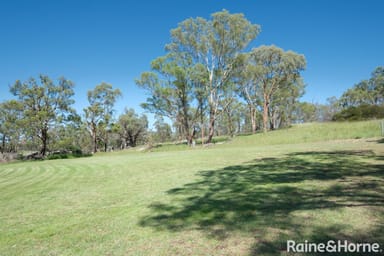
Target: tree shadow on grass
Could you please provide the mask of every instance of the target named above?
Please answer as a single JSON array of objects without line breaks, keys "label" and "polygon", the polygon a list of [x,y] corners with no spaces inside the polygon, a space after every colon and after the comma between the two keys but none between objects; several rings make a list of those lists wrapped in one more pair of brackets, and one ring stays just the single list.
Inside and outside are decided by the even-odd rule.
[{"label": "tree shadow on grass", "polygon": [[[255,235],[255,242],[250,254],[255,255],[277,255],[286,252],[286,239],[307,237],[305,239],[317,242],[344,238],[350,241],[358,241],[363,238],[365,242],[369,241],[380,242],[384,245],[384,238],[381,230],[370,230],[369,234],[363,232],[352,236],[343,230],[349,227],[349,223],[340,223],[330,226],[326,225],[311,228],[306,221],[301,222],[294,216],[294,212],[323,210],[356,207],[369,207],[382,210],[384,203],[384,166],[381,162],[377,165],[378,159],[372,151],[338,151],[334,152],[312,152],[292,153],[280,158],[268,158],[258,159],[239,165],[230,166],[217,170],[203,171],[198,174],[202,177],[197,181],[168,191],[170,203],[157,203],[150,205],[151,215],[145,217],[139,222],[142,226],[171,231],[200,230],[208,236],[217,239],[226,239],[234,231],[248,233]],[[383,212],[377,215],[383,220]]]}]

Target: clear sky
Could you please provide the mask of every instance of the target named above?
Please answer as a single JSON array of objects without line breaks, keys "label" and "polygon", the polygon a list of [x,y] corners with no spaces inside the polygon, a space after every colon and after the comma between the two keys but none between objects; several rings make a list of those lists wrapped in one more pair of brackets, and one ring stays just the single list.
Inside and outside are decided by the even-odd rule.
[{"label": "clear sky", "polygon": [[305,55],[307,62],[307,68],[303,75],[307,87],[306,94],[302,100],[323,104],[329,96],[341,96],[343,91],[364,79],[368,78],[375,67],[384,65],[384,1],[380,0],[199,0],[190,1],[162,0],[119,1],[115,0],[65,0],[59,1],[45,0],[5,0],[0,2],[0,102],[10,97],[9,86],[18,79],[25,81],[31,76],[36,77],[40,74],[45,74],[55,79],[63,76],[75,82],[76,106],[80,114],[86,105],[86,92],[102,82],[108,82],[123,92],[123,98],[119,100],[116,106],[117,112],[121,113],[124,107],[132,107],[141,113],[140,104],[146,100],[145,92],[135,86],[134,79],[139,77],[142,71],[148,71],[151,60],[164,54],[164,45],[169,42],[169,31],[182,21],[190,17],[203,17],[208,19],[211,13],[225,9],[232,13],[244,13],[245,17],[253,23],[261,26],[262,31],[250,47],[274,44],[286,50],[292,50]]}]

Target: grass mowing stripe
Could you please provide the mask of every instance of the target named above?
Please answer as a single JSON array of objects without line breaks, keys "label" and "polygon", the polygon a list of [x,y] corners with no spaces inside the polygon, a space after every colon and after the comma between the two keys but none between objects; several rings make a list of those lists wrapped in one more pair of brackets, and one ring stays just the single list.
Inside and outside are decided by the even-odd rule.
[{"label": "grass mowing stripe", "polygon": [[[347,124],[324,125],[315,137],[306,137],[316,130],[315,123],[282,131],[239,137],[228,143],[205,148],[177,148],[167,147],[167,152],[140,152],[128,151],[96,155],[90,158],[30,162],[0,165],[0,242],[0,251],[6,255],[275,255],[284,254],[284,243],[286,239],[320,241],[331,239],[346,239],[350,241],[384,242],[380,224],[384,222],[383,198],[384,176],[384,148],[378,139],[360,140],[312,141],[345,136],[336,129],[347,129]],[[367,134],[362,123],[348,124],[352,130],[356,125],[362,138]],[[12,167],[12,175],[1,178],[4,173],[8,173]],[[348,137],[357,134],[352,131]],[[282,144],[276,144],[280,138]]]}]

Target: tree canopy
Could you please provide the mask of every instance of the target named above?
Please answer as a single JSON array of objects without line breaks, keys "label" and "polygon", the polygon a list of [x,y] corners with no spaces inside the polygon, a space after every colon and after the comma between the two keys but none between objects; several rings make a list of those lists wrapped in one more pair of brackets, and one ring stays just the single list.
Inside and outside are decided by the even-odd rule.
[{"label": "tree canopy", "polygon": [[113,115],[113,108],[117,97],[121,96],[121,91],[118,89],[113,89],[112,85],[104,82],[95,87],[93,90],[88,91],[87,96],[88,101],[90,105],[84,109],[86,121],[92,138],[93,146],[93,151],[94,153],[98,151],[98,142],[102,143],[104,147],[104,151],[108,150],[107,149],[108,141],[108,130],[112,128],[110,126],[112,121]]},{"label": "tree canopy", "polygon": [[23,107],[22,117],[19,121],[20,125],[24,128],[27,134],[32,137],[37,137],[41,143],[40,153],[44,156],[46,155],[48,139],[49,139],[49,130],[56,125],[71,119],[71,114],[74,114],[74,110],[71,106],[75,101],[71,98],[74,94],[73,88],[74,84],[63,77],[58,79],[57,85],[46,75],[40,75],[38,79],[30,78],[27,82],[16,81],[15,83],[10,89],[14,96],[16,96]]}]

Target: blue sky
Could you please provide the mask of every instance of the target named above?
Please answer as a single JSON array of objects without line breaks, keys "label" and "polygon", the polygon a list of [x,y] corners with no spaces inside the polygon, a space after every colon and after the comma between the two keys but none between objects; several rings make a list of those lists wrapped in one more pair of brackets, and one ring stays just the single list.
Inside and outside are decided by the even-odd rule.
[{"label": "blue sky", "polygon": [[384,19],[382,13],[384,9],[384,1],[377,0],[212,0],[177,1],[163,0],[119,1],[115,0],[95,1],[76,0],[50,1],[37,0],[31,1],[13,0],[0,2],[0,101],[10,98],[8,87],[18,79],[24,81],[32,76],[36,77],[40,74],[46,74],[53,78],[63,76],[73,81],[76,85],[76,107],[80,113],[86,105],[86,92],[102,82],[107,82],[122,90],[124,97],[117,102],[116,109],[119,114],[126,107],[133,107],[139,112],[143,112],[138,105],[146,100],[145,92],[135,86],[134,79],[139,77],[142,71],[148,71],[151,60],[164,54],[164,45],[169,42],[169,31],[185,18],[201,16],[208,19],[211,13],[225,9],[233,13],[244,13],[245,17],[253,23],[261,25],[261,33],[250,47],[274,44],[286,50],[292,50],[305,55],[307,62],[307,68],[303,75],[308,91],[302,100],[323,103],[330,96],[340,96],[342,92],[356,83],[369,77],[374,68],[384,64]]}]

